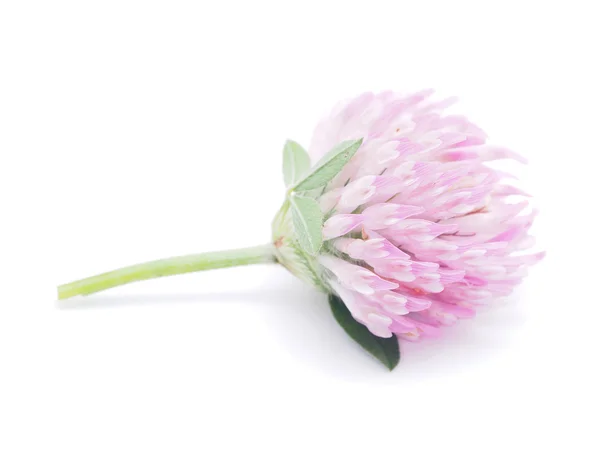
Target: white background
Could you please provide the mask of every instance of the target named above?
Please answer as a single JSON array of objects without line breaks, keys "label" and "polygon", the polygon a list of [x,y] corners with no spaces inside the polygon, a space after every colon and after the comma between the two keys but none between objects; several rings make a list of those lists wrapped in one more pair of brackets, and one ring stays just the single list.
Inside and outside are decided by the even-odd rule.
[{"label": "white background", "polygon": [[[0,449],[212,449],[463,448],[598,448],[598,269],[598,101],[598,17],[594,1],[367,1],[359,2],[45,1],[0,1],[0,195],[2,207],[0,261]],[[161,257],[265,243],[270,238],[270,221],[284,195],[280,171],[282,142],[289,137],[308,145],[313,124],[338,100],[367,90],[428,88],[461,98],[458,108],[487,131],[494,143],[507,145],[531,160],[527,168],[515,167],[542,212],[533,230],[548,255],[513,297],[446,332],[441,340],[403,346],[403,360],[391,374],[346,337],[332,318],[324,298],[277,266],[254,266],[145,282],[57,305],[55,285],[117,267]]]}]

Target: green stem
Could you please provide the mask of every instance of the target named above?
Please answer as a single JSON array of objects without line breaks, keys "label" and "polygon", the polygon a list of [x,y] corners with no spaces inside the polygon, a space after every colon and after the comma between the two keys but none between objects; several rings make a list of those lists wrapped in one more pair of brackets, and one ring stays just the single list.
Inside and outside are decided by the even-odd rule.
[{"label": "green stem", "polygon": [[133,282],[167,276],[214,269],[246,265],[276,262],[273,245],[267,245],[231,250],[175,257],[148,262],[126,267],[62,285],[58,287],[58,300],[80,295],[86,295]]}]

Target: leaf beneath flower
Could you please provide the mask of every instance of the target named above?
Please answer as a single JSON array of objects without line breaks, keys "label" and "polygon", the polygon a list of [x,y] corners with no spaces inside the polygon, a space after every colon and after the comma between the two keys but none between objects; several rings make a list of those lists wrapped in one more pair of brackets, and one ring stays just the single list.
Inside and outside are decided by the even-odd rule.
[{"label": "leaf beneath flower", "polygon": [[323,240],[322,236],[323,220],[323,215],[318,204],[314,199],[297,195],[294,192],[289,198],[292,211],[292,219],[297,239],[303,251],[313,256],[317,255],[322,245]]},{"label": "leaf beneath flower", "polygon": [[380,361],[391,371],[396,367],[400,359],[400,353],[398,339],[394,336],[388,338],[384,338],[373,335],[365,326],[355,320],[348,309],[340,298],[330,293],[329,301],[332,312],[337,321],[349,336]]},{"label": "leaf beneath flower", "polygon": [[285,184],[287,188],[300,180],[310,171],[310,157],[304,148],[294,141],[288,140],[285,144],[283,152],[283,171]]},{"label": "leaf beneath flower", "polygon": [[333,179],[342,169],[354,155],[362,143],[362,139],[359,140],[345,141],[339,144],[327,153],[316,165],[312,172],[308,175],[294,187],[294,190],[299,192],[312,190],[323,186]]}]

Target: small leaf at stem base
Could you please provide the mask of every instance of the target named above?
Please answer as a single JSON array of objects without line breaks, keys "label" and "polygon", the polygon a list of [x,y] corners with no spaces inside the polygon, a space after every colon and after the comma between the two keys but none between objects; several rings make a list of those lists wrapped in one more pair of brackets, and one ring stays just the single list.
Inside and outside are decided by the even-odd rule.
[{"label": "small leaf at stem base", "polygon": [[317,255],[322,245],[322,237],[323,215],[318,204],[314,199],[297,195],[294,192],[290,197],[289,201],[292,208],[292,219],[296,236],[299,243],[303,251],[313,256]]},{"label": "small leaf at stem base", "polygon": [[309,191],[325,185],[337,175],[355,154],[362,143],[362,139],[350,141],[345,141],[339,144],[331,150],[319,161],[316,164],[312,171],[301,180],[296,185],[293,189],[298,192]]},{"label": "small leaf at stem base", "polygon": [[283,169],[285,185],[288,187],[294,184],[304,177],[310,169],[310,158],[307,152],[296,142],[289,140],[285,144],[283,152]]},{"label": "small leaf at stem base", "polygon": [[350,337],[385,365],[391,371],[396,367],[400,359],[400,353],[398,339],[394,336],[388,338],[384,338],[373,335],[368,328],[355,320],[346,306],[340,298],[335,295],[329,294],[329,301],[332,312],[337,321]]}]

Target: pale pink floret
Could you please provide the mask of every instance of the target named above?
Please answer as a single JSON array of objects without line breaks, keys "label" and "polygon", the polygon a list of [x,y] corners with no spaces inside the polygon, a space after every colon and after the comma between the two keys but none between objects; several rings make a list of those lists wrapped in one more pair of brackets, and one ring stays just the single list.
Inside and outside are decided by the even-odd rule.
[{"label": "pale pink floret", "polygon": [[334,243],[335,247],[340,251],[345,253],[352,258],[372,262],[383,259],[388,261],[391,259],[409,259],[409,255],[403,252],[387,240],[381,237],[368,239],[359,239],[343,238],[337,239]]},{"label": "pale pink floret", "polygon": [[486,134],[462,116],[444,115],[443,111],[453,100],[434,102],[429,100],[430,91],[401,95],[392,92],[366,93],[338,107],[316,127],[310,150],[315,161],[341,141],[362,138],[363,143],[353,158],[327,186],[317,200],[326,217],[323,233],[326,244],[318,260],[324,269],[323,277],[347,306],[354,317],[377,336],[416,340],[424,336],[437,336],[440,327],[474,315],[476,307],[500,296],[508,296],[526,274],[528,267],[543,258],[544,253],[522,253],[533,246],[534,240],[528,233],[536,214],[529,209],[526,193],[503,180],[513,177],[486,164],[491,161],[509,158],[525,163],[524,158],[507,149],[486,143]]},{"label": "pale pink floret", "polygon": [[391,203],[380,203],[368,207],[363,211],[364,225],[367,228],[373,230],[377,230],[389,228],[399,223],[404,219],[421,213],[426,210],[420,206],[402,205]]},{"label": "pale pink floret", "polygon": [[319,258],[319,262],[336,276],[342,285],[350,289],[352,289],[362,294],[371,295],[378,291],[396,289],[400,285],[382,278],[372,271],[357,265],[345,261],[335,257],[323,255]]},{"label": "pale pink floret", "polygon": [[323,234],[324,239],[330,239],[344,235],[353,230],[361,224],[363,220],[362,216],[358,214],[338,214],[333,216],[324,223]]}]

